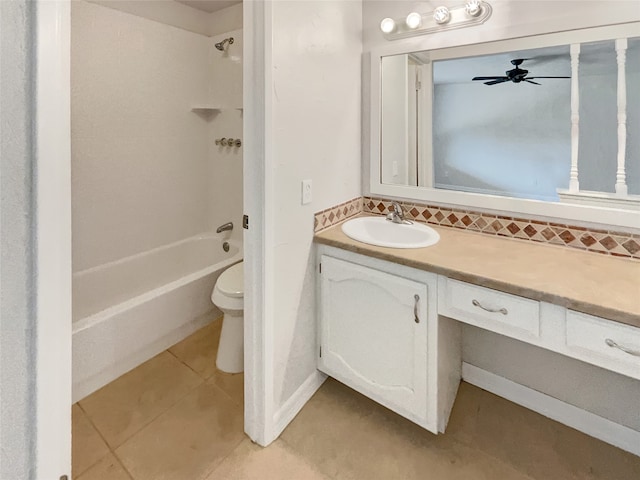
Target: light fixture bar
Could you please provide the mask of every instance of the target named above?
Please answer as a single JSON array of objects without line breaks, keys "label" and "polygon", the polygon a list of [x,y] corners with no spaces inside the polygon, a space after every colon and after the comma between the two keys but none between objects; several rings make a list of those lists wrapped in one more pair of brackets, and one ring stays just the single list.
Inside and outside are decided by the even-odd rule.
[{"label": "light fixture bar", "polygon": [[[445,7],[439,7],[432,12],[420,14],[413,12],[404,18],[386,19],[385,20],[394,22],[394,27],[393,31],[383,31],[383,36],[388,40],[392,40],[459,28],[482,24],[491,16],[492,8],[490,4],[484,1],[470,0],[464,5],[449,8]],[[420,15],[420,22],[415,21]]]}]

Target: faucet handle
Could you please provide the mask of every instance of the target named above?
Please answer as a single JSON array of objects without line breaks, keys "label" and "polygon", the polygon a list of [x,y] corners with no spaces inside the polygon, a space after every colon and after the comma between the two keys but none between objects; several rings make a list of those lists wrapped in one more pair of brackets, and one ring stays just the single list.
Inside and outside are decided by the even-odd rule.
[{"label": "faucet handle", "polygon": [[402,206],[399,202],[394,201],[393,203],[392,201],[393,212],[396,214],[400,216],[403,216],[404,214],[404,210]]}]

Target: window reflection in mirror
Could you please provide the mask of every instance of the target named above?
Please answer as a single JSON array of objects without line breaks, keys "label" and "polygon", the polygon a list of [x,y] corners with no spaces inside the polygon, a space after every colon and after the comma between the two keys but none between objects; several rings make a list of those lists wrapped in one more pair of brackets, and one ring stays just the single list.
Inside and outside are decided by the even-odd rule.
[{"label": "window reflection in mirror", "polygon": [[[572,71],[569,45],[558,46],[431,62],[428,51],[382,58],[381,160],[381,181],[385,184],[410,185],[540,200],[559,201],[558,191],[569,188],[571,157],[571,107]],[[579,131],[578,154],[580,191],[615,192],[618,149],[618,66],[614,39],[582,44],[579,59]],[[626,53],[626,181],[629,195],[640,195],[640,38],[629,38]]]}]

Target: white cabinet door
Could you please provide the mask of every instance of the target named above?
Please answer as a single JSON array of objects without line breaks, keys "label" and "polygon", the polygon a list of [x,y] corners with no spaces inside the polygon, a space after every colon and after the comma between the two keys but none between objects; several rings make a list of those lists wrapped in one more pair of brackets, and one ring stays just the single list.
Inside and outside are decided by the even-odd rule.
[{"label": "white cabinet door", "polygon": [[418,282],[346,261],[323,255],[321,259],[320,288],[320,348],[319,369],[400,414],[425,427],[433,430],[433,426],[427,424],[427,285]]}]

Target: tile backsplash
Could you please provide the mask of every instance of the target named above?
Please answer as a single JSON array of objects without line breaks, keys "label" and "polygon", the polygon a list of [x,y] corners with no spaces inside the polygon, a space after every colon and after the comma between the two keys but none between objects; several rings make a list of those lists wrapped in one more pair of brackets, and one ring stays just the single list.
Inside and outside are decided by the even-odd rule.
[{"label": "tile backsplash", "polygon": [[363,197],[357,197],[353,199],[317,213],[314,216],[314,233],[321,231],[343,221],[348,218],[357,215],[363,211]]},{"label": "tile backsplash", "polygon": [[[640,235],[610,230],[593,229],[561,223],[546,222],[524,218],[489,214],[466,209],[456,209],[413,202],[400,202],[408,218],[412,220],[441,226],[457,228],[492,235],[569,247],[597,253],[640,260]],[[383,198],[361,197],[315,214],[314,230],[316,233],[361,212],[384,215],[392,211],[391,205],[392,201]]]}]

